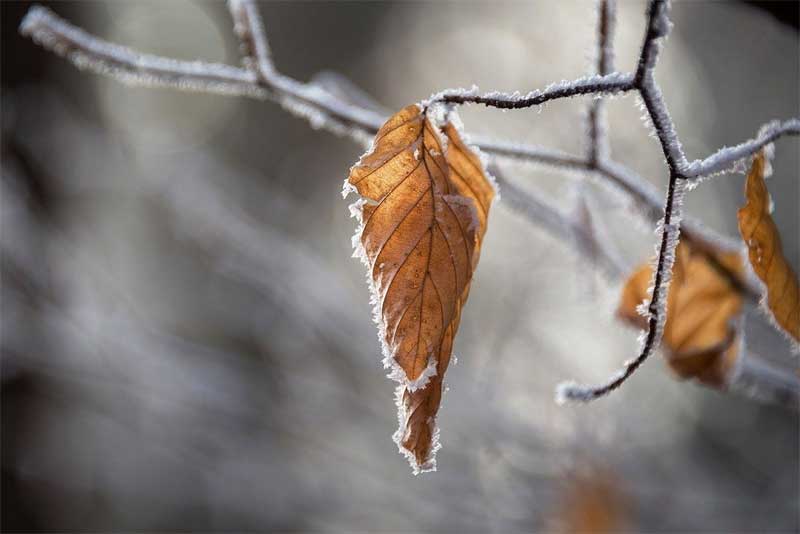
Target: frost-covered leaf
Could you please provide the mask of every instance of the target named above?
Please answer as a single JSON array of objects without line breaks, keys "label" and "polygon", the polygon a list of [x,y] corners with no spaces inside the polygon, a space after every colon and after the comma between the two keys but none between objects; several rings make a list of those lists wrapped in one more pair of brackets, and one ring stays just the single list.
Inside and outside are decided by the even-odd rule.
[{"label": "frost-covered leaf", "polygon": [[441,400],[443,377],[449,363],[461,312],[478,259],[489,210],[495,190],[475,152],[462,141],[456,128],[448,121],[440,131],[419,105],[410,105],[391,117],[378,132],[371,148],[352,169],[345,186],[345,192],[355,189],[362,198],[350,207],[361,223],[353,241],[357,254],[368,267],[368,278],[386,366],[392,369],[390,376],[400,383],[397,393],[400,425],[394,439],[416,472],[435,469],[434,455],[438,447],[435,420]]},{"label": "frost-covered leaf", "polygon": [[778,230],[770,214],[771,202],[765,181],[765,176],[768,163],[766,155],[763,150],[754,157],[751,169],[747,177],[745,189],[746,204],[738,210],[738,219],[739,231],[748,249],[749,260],[753,270],[766,287],[766,303],[776,323],[798,343],[800,343],[800,288],[797,277],[784,255]]},{"label": "frost-covered leaf", "polygon": [[[715,387],[725,387],[736,362],[740,348],[737,342],[740,336],[736,323],[742,312],[742,295],[733,282],[709,261],[708,257],[693,250],[687,243],[679,243],[677,250],[667,306],[667,317],[662,342],[669,367],[681,378],[696,378],[702,382]],[[618,316],[643,329],[647,326],[646,318],[639,313],[639,305],[649,299],[649,285],[652,279],[652,265],[646,264],[637,269],[629,278],[623,288],[621,299],[617,312]],[[743,275],[743,262],[738,254],[717,252],[714,256],[716,262],[741,279]]]}]

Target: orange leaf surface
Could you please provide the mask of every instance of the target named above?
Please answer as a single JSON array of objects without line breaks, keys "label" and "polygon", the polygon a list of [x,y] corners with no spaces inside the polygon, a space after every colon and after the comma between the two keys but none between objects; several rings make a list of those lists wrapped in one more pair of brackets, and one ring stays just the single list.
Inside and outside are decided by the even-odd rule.
[{"label": "orange leaf surface", "polygon": [[[682,242],[678,246],[668,298],[667,316],[662,343],[667,349],[665,356],[670,367],[680,378],[696,378],[702,382],[715,387],[724,387],[738,357],[737,331],[734,324],[742,311],[742,295],[723,274],[710,263],[707,257],[691,249],[689,245]],[[637,308],[641,303],[649,299],[648,289],[652,279],[652,266],[643,265],[633,273],[624,286],[617,315],[641,328],[646,328],[646,319],[638,313]],[[737,253],[716,253],[715,260],[741,278],[743,274],[742,260]]]},{"label": "orange leaf surface", "polygon": [[438,444],[435,420],[441,400],[443,377],[449,363],[462,309],[477,262],[489,210],[495,191],[476,154],[463,143],[455,127],[448,122],[440,131],[417,105],[410,105],[391,117],[377,133],[371,149],[351,170],[344,191],[355,189],[362,198],[350,207],[361,223],[353,242],[357,253],[367,266],[375,317],[384,354],[384,364],[392,369],[391,377],[400,382],[397,392],[400,426],[394,438],[416,472],[435,469],[435,454]]},{"label": "orange leaf surface", "polygon": [[746,204],[738,210],[738,223],[740,233],[747,246],[750,263],[755,273],[766,286],[766,303],[777,324],[797,342],[800,343],[800,286],[796,275],[784,255],[778,230],[770,214],[770,198],[765,181],[766,156],[762,150],[754,157],[751,169],[747,177],[745,188]]}]

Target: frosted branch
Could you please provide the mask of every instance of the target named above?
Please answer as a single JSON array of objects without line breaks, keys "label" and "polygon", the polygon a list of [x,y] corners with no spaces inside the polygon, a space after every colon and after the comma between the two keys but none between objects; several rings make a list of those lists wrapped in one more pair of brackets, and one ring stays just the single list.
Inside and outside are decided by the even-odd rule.
[{"label": "frosted branch", "polygon": [[660,89],[654,78],[654,72],[663,39],[667,37],[672,25],[668,18],[669,1],[665,0],[651,0],[648,9],[648,19],[646,32],[634,83],[637,87],[671,172],[679,175],[688,165],[677,134]]},{"label": "frosted branch", "polygon": [[673,124],[653,75],[661,44],[660,40],[668,35],[671,25],[668,16],[668,3],[664,0],[651,0],[648,9],[647,28],[634,82],[642,98],[659,140],[670,170],[668,190],[664,207],[664,216],[659,229],[661,234],[653,280],[651,297],[648,307],[648,325],[638,357],[625,362],[622,369],[614,374],[607,382],[592,387],[571,382],[561,383],[556,390],[556,402],[578,401],[587,402],[606,395],[621,386],[650,356],[660,345],[667,313],[666,301],[675,257],[675,250],[679,241],[682,203],[685,189],[685,181],[680,179],[679,170],[685,167],[685,159]]},{"label": "frosted branch", "polygon": [[[596,74],[605,75],[613,70],[613,34],[615,23],[615,17],[616,5],[615,0],[599,0],[597,10],[598,14],[597,31]],[[589,104],[588,117],[588,162],[595,166],[600,159],[605,159],[610,155],[606,135],[606,129],[604,103],[603,99],[595,99]]]},{"label": "frosted branch", "polygon": [[670,177],[669,186],[664,211],[664,218],[659,230],[661,234],[652,286],[652,293],[648,309],[648,325],[639,355],[635,358],[625,362],[622,369],[614,374],[607,382],[596,386],[580,385],[574,382],[561,383],[557,388],[556,399],[560,404],[569,401],[587,402],[606,395],[621,386],[655,351],[660,344],[667,315],[667,298],[673,265],[675,260],[675,251],[679,241],[682,205],[686,182],[673,173]]},{"label": "frosted branch", "polygon": [[782,123],[776,122],[769,124],[762,128],[759,135],[752,139],[732,147],[725,147],[702,160],[696,160],[689,164],[683,175],[688,179],[694,179],[730,171],[734,169],[737,163],[752,156],[763,147],[783,136],[795,136],[800,135],[800,118],[794,118]]},{"label": "frosted branch", "polygon": [[543,90],[537,90],[526,94],[514,93],[493,92],[479,95],[475,89],[469,90],[447,90],[433,96],[430,103],[440,102],[452,104],[481,104],[491,107],[502,109],[522,109],[537,106],[553,100],[581,95],[610,95],[630,91],[634,89],[632,74],[615,72],[607,75],[596,75],[583,77],[572,81],[564,81],[550,85]]},{"label": "frosted branch", "polygon": [[271,57],[271,53],[262,20],[258,11],[250,0],[228,0],[228,5],[234,24],[234,30],[240,41],[245,64],[250,70],[255,70],[263,81],[269,80],[277,74]]},{"label": "frosted branch", "polygon": [[102,40],[68,23],[47,9],[40,6],[33,6],[21,22],[20,32],[48,50],[67,59],[81,69],[113,77],[124,83],[152,87],[166,87],[184,90],[239,95],[263,98],[268,96],[268,92],[255,84],[255,76],[246,70],[222,64],[193,61],[184,61],[152,55],[142,54],[131,49]]},{"label": "frosted branch", "polygon": [[504,203],[527,219],[531,223],[542,228],[554,237],[568,243],[575,243],[577,251],[592,262],[598,262],[604,274],[611,280],[620,279],[627,270],[627,266],[622,262],[609,243],[603,243],[580,222],[569,215],[556,208],[552,207],[552,202],[540,197],[535,193],[524,190],[507,180],[503,172],[495,163],[489,166],[489,172],[494,176],[502,192]]},{"label": "frosted branch", "polygon": [[784,406],[797,411],[800,406],[800,377],[793,373],[787,373],[776,368],[754,353],[743,352],[740,357],[737,372],[731,381],[729,387],[731,391],[740,393],[747,397]]},{"label": "frosted branch", "polygon": [[470,141],[484,152],[508,159],[534,163],[558,169],[584,171],[590,170],[590,165],[584,158],[555,149],[544,147],[500,140],[491,139],[487,137],[475,135],[470,135]]}]

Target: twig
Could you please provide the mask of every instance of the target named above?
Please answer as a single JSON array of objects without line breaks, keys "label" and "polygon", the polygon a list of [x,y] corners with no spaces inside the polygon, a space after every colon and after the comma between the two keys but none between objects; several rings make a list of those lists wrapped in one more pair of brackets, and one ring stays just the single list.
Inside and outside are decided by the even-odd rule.
[{"label": "twig", "polygon": [[234,24],[234,30],[241,44],[242,52],[246,67],[250,70],[255,71],[262,81],[267,81],[273,78],[277,72],[271,57],[269,46],[260,16],[252,2],[237,0],[229,0],[228,5]]},{"label": "twig", "polygon": [[667,37],[672,25],[668,18],[668,2],[664,0],[651,0],[648,9],[648,24],[637,71],[635,82],[662,149],[671,174],[676,175],[676,179],[682,177],[681,170],[687,166],[685,157],[673,123],[668,111],[660,89],[654,78],[654,71],[661,47],[661,40]]},{"label": "twig", "polygon": [[608,95],[627,92],[634,89],[634,77],[630,74],[616,72],[604,75],[596,75],[584,77],[568,82],[562,82],[550,85],[543,91],[534,91],[525,95],[517,93],[505,93],[497,92],[480,95],[474,90],[470,91],[458,90],[446,90],[436,95],[431,99],[431,103],[441,102],[451,104],[480,104],[501,109],[521,109],[538,106],[552,100],[571,97],[579,95]]},{"label": "twig", "polygon": [[603,396],[618,388],[644,363],[660,344],[667,313],[666,302],[676,249],[679,240],[681,212],[685,182],[679,173],[678,166],[685,160],[673,125],[653,75],[660,48],[659,40],[667,36],[671,25],[667,17],[668,3],[664,0],[652,0],[649,6],[647,29],[640,57],[635,83],[654,126],[669,168],[669,182],[664,211],[664,218],[660,225],[661,235],[653,281],[652,295],[648,307],[648,326],[639,356],[624,363],[623,368],[603,384],[595,386],[580,385],[573,382],[562,383],[558,386],[556,395],[559,402],[574,401],[587,402]]},{"label": "twig", "polygon": [[761,129],[761,133],[753,139],[732,147],[725,147],[704,159],[691,162],[683,172],[683,176],[688,179],[696,179],[726,172],[733,170],[737,163],[749,157],[766,145],[785,135],[795,136],[800,135],[800,119],[794,118],[783,123],[775,122]]},{"label": "twig", "polygon": [[731,380],[729,386],[730,390],[764,402],[769,402],[796,410],[800,407],[800,377],[793,373],[786,373],[780,371],[752,352],[742,350],[736,374]]},{"label": "twig", "polygon": [[530,221],[546,230],[554,237],[569,241],[575,239],[577,246],[577,250],[591,261],[598,261],[602,271],[609,280],[619,280],[627,270],[626,266],[614,252],[609,249],[609,244],[602,243],[577,220],[558,209],[553,207],[551,202],[539,197],[534,192],[525,191],[506,179],[504,173],[498,165],[491,164],[488,170],[493,175],[503,194],[504,201],[511,209],[520,213]]},{"label": "twig", "polygon": [[[597,40],[597,64],[596,71],[598,75],[606,75],[613,70],[613,36],[615,21],[615,13],[616,9],[615,0],[600,0],[598,4]],[[599,161],[608,158],[609,152],[605,129],[604,104],[603,99],[595,99],[589,104],[588,117],[588,149],[587,162],[593,167],[597,167]]]}]

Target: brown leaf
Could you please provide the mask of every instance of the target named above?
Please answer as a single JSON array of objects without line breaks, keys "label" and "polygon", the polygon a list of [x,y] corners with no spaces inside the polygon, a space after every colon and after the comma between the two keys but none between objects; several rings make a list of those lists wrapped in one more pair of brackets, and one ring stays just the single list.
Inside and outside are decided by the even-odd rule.
[{"label": "brown leaf", "polygon": [[443,377],[450,360],[461,312],[478,259],[489,210],[495,191],[474,151],[464,144],[454,126],[448,122],[440,132],[418,105],[410,105],[391,117],[377,133],[372,148],[351,170],[345,190],[353,188],[363,197],[351,207],[361,224],[354,241],[357,253],[368,267],[368,277],[386,366],[392,368],[391,377],[401,382],[397,392],[400,423],[395,439],[416,472],[435,469],[434,457],[438,444],[435,419],[441,400]]},{"label": "brown leaf", "polygon": [[[710,262],[708,257],[693,250],[690,245],[683,242],[678,245],[668,299],[667,316],[662,343],[667,349],[665,355],[670,368],[682,379],[695,377],[702,382],[715,387],[724,387],[738,357],[738,336],[734,323],[742,311],[742,295],[735,285]],[[646,328],[646,319],[638,313],[637,307],[650,297],[648,290],[652,277],[652,266],[643,265],[633,273],[624,286],[617,315],[641,328]],[[714,260],[742,279],[743,273],[742,261],[738,254],[717,252]]]},{"label": "brown leaf", "polygon": [[571,533],[613,533],[627,530],[629,514],[629,497],[621,491],[619,480],[610,470],[598,467],[591,467],[577,471],[565,479],[559,504],[555,509],[555,513],[550,521],[548,531]]},{"label": "brown leaf", "polygon": [[777,324],[797,342],[800,343],[800,286],[796,275],[783,254],[782,246],[778,230],[770,214],[770,198],[765,181],[766,157],[763,150],[754,157],[751,169],[747,177],[745,188],[746,204],[738,210],[738,223],[740,233],[748,248],[750,264],[756,274],[766,286],[766,303]]}]

